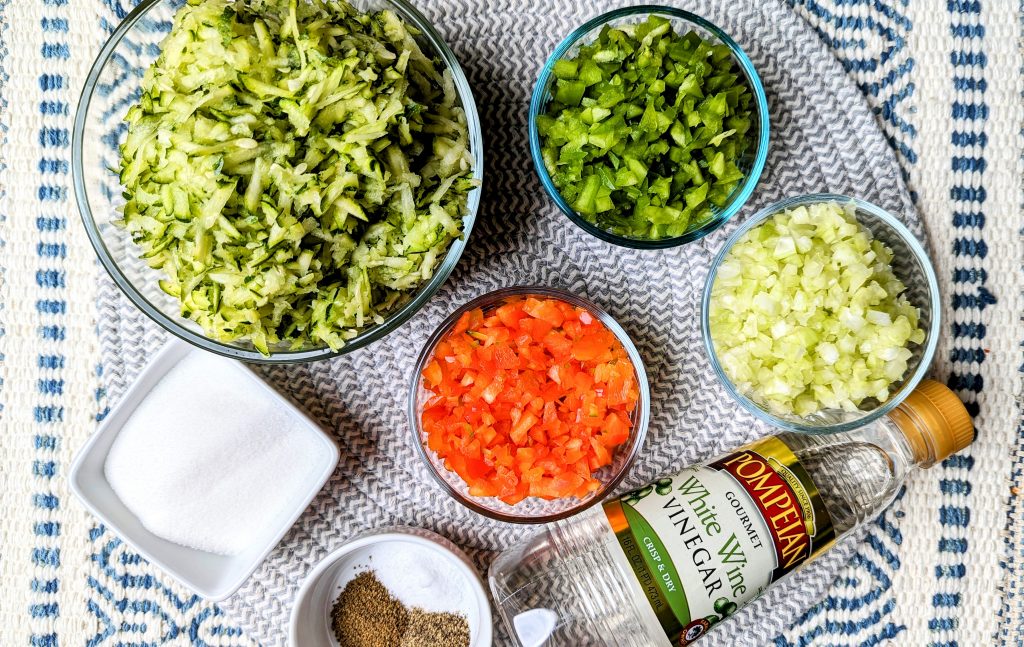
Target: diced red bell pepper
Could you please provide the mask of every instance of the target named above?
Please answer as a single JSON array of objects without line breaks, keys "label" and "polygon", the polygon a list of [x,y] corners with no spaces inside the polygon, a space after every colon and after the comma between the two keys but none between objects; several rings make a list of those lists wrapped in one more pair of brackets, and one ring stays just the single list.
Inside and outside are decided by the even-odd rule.
[{"label": "diced red bell pepper", "polygon": [[487,313],[477,308],[462,315],[448,334],[436,346],[434,356],[423,369],[423,386],[428,392],[421,415],[426,445],[466,482],[473,497],[498,497],[511,506],[527,498],[587,497],[601,487],[593,472],[611,463],[615,451],[629,440],[633,414],[639,397],[634,371],[625,350],[613,334],[590,313],[558,299],[515,299]]}]

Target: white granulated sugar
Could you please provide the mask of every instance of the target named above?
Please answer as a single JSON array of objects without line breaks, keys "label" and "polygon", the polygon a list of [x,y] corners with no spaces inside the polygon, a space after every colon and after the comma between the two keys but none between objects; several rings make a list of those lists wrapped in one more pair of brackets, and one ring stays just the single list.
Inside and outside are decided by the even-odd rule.
[{"label": "white granulated sugar", "polygon": [[298,501],[305,498],[311,485],[309,466],[317,464],[317,456],[323,452],[323,440],[230,361],[208,353],[191,352],[175,365],[140,403],[114,441],[104,467],[105,476],[119,498],[150,532],[170,541],[199,550],[228,555],[240,554],[279,528]]}]

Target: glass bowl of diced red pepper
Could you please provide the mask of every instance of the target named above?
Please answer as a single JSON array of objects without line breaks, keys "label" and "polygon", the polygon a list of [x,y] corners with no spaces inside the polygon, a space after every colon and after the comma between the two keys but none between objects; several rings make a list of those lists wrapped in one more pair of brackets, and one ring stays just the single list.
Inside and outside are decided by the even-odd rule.
[{"label": "glass bowl of diced red pepper", "polygon": [[597,503],[619,483],[641,449],[650,417],[650,392],[642,359],[625,330],[600,306],[563,290],[544,287],[501,288],[472,300],[451,314],[432,335],[421,352],[411,383],[409,413],[418,448],[435,479],[454,499],[480,514],[503,521],[519,523],[544,523],[567,517]]}]

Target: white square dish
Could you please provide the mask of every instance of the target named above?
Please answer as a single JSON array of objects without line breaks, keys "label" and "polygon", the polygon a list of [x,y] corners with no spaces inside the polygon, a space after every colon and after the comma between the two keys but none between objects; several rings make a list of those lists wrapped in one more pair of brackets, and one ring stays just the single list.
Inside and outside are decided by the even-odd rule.
[{"label": "white square dish", "polygon": [[104,473],[104,466],[112,444],[139,404],[172,368],[188,354],[204,352],[175,339],[161,348],[75,457],[69,475],[71,490],[93,514],[141,555],[205,599],[212,601],[222,600],[238,589],[283,537],[321,489],[334,470],[340,457],[337,445],[316,423],[242,364],[225,358],[242,374],[274,399],[309,431],[322,441],[323,451],[308,469],[308,489],[301,500],[296,500],[294,507],[279,515],[273,529],[260,534],[257,542],[241,553],[229,556],[202,551],[168,541],[150,532],[124,504],[113,490]]}]

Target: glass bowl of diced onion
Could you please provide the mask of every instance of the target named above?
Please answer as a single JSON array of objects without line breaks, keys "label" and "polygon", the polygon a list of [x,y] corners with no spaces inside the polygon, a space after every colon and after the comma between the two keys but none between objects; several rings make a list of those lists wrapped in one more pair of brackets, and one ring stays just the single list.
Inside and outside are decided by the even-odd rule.
[{"label": "glass bowl of diced onion", "polygon": [[[763,208],[732,234],[712,262],[703,292],[701,322],[704,345],[715,374],[731,397],[758,419],[787,430],[808,433],[830,433],[848,431],[869,423],[893,410],[924,378],[934,356],[940,329],[940,297],[937,279],[926,249],[895,215],[869,202],[847,196],[822,193],[788,198]],[[888,315],[880,312],[835,312],[855,326],[864,320],[863,339],[852,332],[840,341],[815,336],[813,313],[806,329],[788,324],[795,309],[805,308],[814,313],[831,312],[829,290],[855,289],[843,275],[821,276],[817,264],[813,270],[798,264],[789,269],[789,287],[801,286],[783,299],[777,284],[783,283],[786,250],[770,249],[761,261],[751,256],[749,245],[741,258],[732,256],[733,249],[758,237],[773,235],[761,227],[783,212],[800,214],[807,231],[820,232],[821,223],[814,222],[814,206],[831,202],[892,253],[886,264],[904,287],[903,296],[917,310],[916,333],[900,350],[886,347]],[[858,389],[856,373],[891,358],[898,368],[886,378],[892,383],[868,397],[849,395]],[[747,313],[744,323],[729,319],[730,313],[714,312],[717,307]],[[798,403],[797,397],[813,398],[815,405]],[[783,316],[766,307],[775,303],[782,309]],[[742,346],[734,341],[740,335],[749,343]],[[755,304],[750,308],[738,303],[742,299]],[[759,299],[765,302],[764,310],[755,305]],[[734,327],[746,324],[742,333]],[[812,272],[816,281],[806,282]],[[777,323],[785,317],[787,325]]]}]

